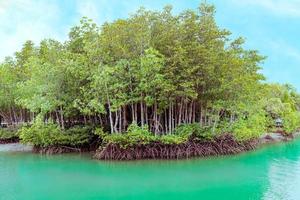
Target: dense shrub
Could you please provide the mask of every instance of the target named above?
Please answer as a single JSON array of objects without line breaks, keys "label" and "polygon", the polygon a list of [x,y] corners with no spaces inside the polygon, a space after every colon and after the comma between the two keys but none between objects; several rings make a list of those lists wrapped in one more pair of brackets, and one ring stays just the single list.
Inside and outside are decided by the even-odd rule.
[{"label": "dense shrub", "polygon": [[169,134],[171,135],[163,135],[157,138],[162,144],[173,145],[177,145],[185,143],[188,141],[188,137],[187,136],[179,135]]},{"label": "dense shrub", "polygon": [[64,145],[69,146],[78,146],[83,145],[88,143],[91,136],[91,128],[85,127],[74,127],[70,129],[66,130],[61,130],[60,127],[52,122],[46,124],[41,120],[37,118],[33,125],[24,127],[21,129],[19,131],[20,138],[23,143],[27,143],[31,144],[35,146],[43,147],[54,146]]},{"label": "dense shrub", "polygon": [[16,138],[18,138],[17,129],[5,128],[0,128],[0,140],[6,140]]},{"label": "dense shrub", "polygon": [[197,123],[192,123],[194,124],[185,124],[178,126],[175,130],[174,134],[179,136],[183,136],[187,138],[192,137],[196,138],[200,140],[209,140],[213,139],[213,134],[212,127],[204,126],[206,127],[201,127],[201,125]]},{"label": "dense shrub", "polygon": [[257,138],[262,135],[266,131],[268,123],[268,119],[265,114],[264,112],[257,112],[257,113],[250,115],[249,116],[245,118],[241,118],[232,125],[231,131],[237,140],[244,141],[242,140],[247,140],[255,138]]},{"label": "dense shrub", "polygon": [[121,146],[122,148],[126,148],[131,147],[138,144],[142,144],[144,145],[156,141],[156,137],[150,132],[149,133],[148,128],[147,126],[143,127],[139,127],[137,124],[133,123],[128,128],[127,132],[122,134],[118,133],[112,134],[109,135],[102,132],[102,129],[97,129],[95,133],[102,137],[104,143],[108,143],[117,144]]},{"label": "dense shrub", "polygon": [[158,143],[170,145],[182,144],[187,142],[191,138],[199,140],[211,140],[213,137],[211,133],[211,128],[206,127],[202,127],[198,124],[189,124],[183,125],[178,127],[173,134],[165,135],[155,135],[149,131],[147,126],[139,127],[135,122],[128,127],[128,131],[122,134],[118,133],[112,134],[107,134],[102,131],[102,129],[96,129],[95,134],[99,135],[103,140],[104,144],[117,144],[123,148],[127,148],[132,147],[138,145],[146,145],[152,143]]},{"label": "dense shrub", "polygon": [[287,111],[289,112],[285,112],[282,114],[283,126],[283,130],[287,133],[292,133],[296,131],[299,128],[300,124],[300,116],[299,112],[291,111]]}]

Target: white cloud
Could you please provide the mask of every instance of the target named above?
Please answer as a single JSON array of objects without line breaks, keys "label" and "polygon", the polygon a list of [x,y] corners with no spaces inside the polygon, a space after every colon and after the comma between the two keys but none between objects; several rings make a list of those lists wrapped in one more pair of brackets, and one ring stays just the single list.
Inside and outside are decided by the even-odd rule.
[{"label": "white cloud", "polygon": [[31,40],[38,44],[42,39],[50,37],[58,39],[59,35],[56,31],[54,26],[55,22],[59,20],[59,13],[60,11],[58,7],[50,1],[40,0],[0,0],[0,42],[1,46],[0,53],[0,61],[6,56],[11,56],[16,51],[20,49],[23,43],[27,40]]},{"label": "white cloud", "polygon": [[0,1],[0,15],[4,13],[5,9],[9,6],[9,1]]},{"label": "white cloud", "polygon": [[276,15],[294,17],[300,17],[300,0],[230,0],[234,3],[238,5],[245,6],[257,6],[262,8]]}]

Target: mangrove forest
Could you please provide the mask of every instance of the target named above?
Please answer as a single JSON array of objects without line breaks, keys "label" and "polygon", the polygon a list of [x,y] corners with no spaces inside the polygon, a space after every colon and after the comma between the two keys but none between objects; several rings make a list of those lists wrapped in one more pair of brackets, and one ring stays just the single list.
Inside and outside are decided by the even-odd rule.
[{"label": "mangrove forest", "polygon": [[120,19],[99,25],[84,16],[79,24],[71,28],[66,41],[58,41],[54,39],[44,39],[38,44],[26,40],[21,50],[4,60],[0,65],[0,143],[17,142],[34,145],[34,151],[42,153],[58,153],[78,151],[94,151],[94,158],[123,160],[164,158],[173,159],[201,156],[233,154],[253,149],[258,145],[258,138],[269,132],[278,132],[288,139],[300,126],[300,96],[294,87],[288,84],[269,83],[262,73],[262,64],[267,57],[254,50],[245,48],[245,41],[243,37],[234,38],[229,30],[218,27],[215,18],[215,6],[202,2],[197,10],[186,10],[175,15],[170,5],[159,11],[142,8],[125,19]]}]

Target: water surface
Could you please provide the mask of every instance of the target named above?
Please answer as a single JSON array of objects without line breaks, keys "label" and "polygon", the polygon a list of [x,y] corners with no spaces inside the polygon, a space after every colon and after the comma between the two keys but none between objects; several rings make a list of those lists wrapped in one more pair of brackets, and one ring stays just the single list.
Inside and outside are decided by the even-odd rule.
[{"label": "water surface", "polygon": [[173,161],[145,161],[123,162],[108,162],[91,160],[89,155],[69,155],[45,156],[28,153],[2,151],[0,146],[0,200],[91,200],[95,199],[106,200],[113,199],[162,200],[217,199],[247,199],[251,200],[262,199],[271,200],[275,199],[300,200],[300,139],[289,143],[278,144],[262,148],[256,151],[245,153],[240,155],[214,158]]}]

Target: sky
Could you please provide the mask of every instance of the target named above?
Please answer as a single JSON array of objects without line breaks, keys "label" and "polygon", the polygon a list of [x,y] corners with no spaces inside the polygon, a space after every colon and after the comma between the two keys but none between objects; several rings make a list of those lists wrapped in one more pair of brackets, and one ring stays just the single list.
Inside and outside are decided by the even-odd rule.
[{"label": "sky", "polygon": [[[49,38],[53,38],[60,41],[64,41],[67,37],[69,29],[78,23],[81,17],[86,16],[101,24],[107,21],[112,21],[119,18],[126,18],[128,14],[133,13],[141,6],[150,9],[161,9],[166,5],[171,4],[174,9],[174,13],[178,13],[185,9],[197,9],[201,0],[0,0],[0,60],[3,60],[5,56],[13,55],[15,51],[18,51],[26,40],[31,40],[38,44],[42,39]],[[216,17],[217,22],[220,27],[228,29],[232,32],[232,38],[243,36],[246,40],[245,48],[258,50],[263,55],[268,57],[262,65],[264,74],[269,82],[289,83],[295,86],[299,92],[300,90],[300,54],[300,18],[300,0],[207,0],[207,2],[214,4],[217,10]]]}]

